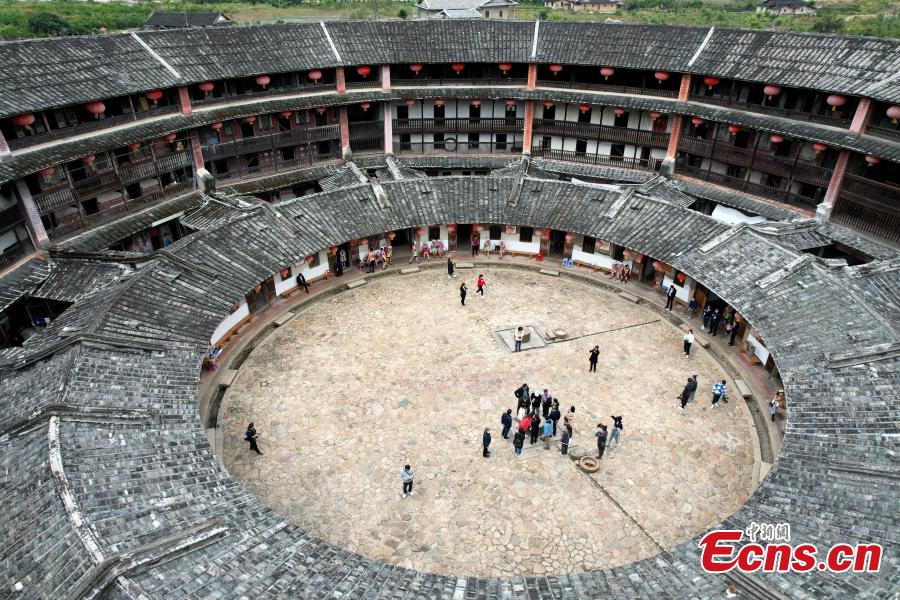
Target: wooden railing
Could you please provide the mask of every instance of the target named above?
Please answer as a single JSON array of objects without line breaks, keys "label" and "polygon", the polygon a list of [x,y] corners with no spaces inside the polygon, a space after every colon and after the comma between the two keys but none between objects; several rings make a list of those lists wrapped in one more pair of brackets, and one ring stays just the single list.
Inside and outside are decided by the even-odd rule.
[{"label": "wooden railing", "polygon": [[450,118],[393,119],[393,133],[485,133],[504,132],[508,133],[522,132],[524,128],[524,118],[463,118],[456,117]]},{"label": "wooden railing", "polygon": [[601,155],[565,150],[553,149],[546,149],[538,145],[532,148],[532,157],[586,164],[598,165],[654,171],[659,168],[659,161],[655,159],[642,159],[630,157],[621,157]]},{"label": "wooden railing", "polygon": [[248,167],[238,164],[226,173],[216,175],[217,184],[235,182],[245,179],[272,174],[278,174],[312,165],[320,161],[340,158],[339,150],[329,154],[320,154],[316,152],[305,153],[301,156],[292,160],[280,161],[252,167]]},{"label": "wooden railing", "polygon": [[900,141],[900,129],[894,128],[889,128],[871,125],[870,125],[865,128],[865,133],[889,139]]},{"label": "wooden railing", "polygon": [[845,128],[850,126],[851,120],[829,114],[817,114],[794,110],[785,109],[777,107],[737,101],[728,98],[714,97],[708,97],[703,95],[691,94],[689,100],[695,102],[720,106],[751,112],[776,116]]},{"label": "wooden railing", "polygon": [[383,144],[384,130],[384,125],[383,121],[373,121],[369,122],[349,123],[349,135],[351,141],[356,140],[381,139]]},{"label": "wooden railing", "polygon": [[3,251],[0,255],[0,271],[11,265],[27,254],[31,253],[34,249],[34,247],[30,240],[21,240],[11,247]]},{"label": "wooden railing", "polygon": [[783,189],[776,188],[734,177],[728,175],[691,166],[679,162],[676,166],[675,172],[722,185],[729,188],[768,198],[777,200],[813,211],[820,200],[802,196]]},{"label": "wooden railing", "polygon": [[80,196],[88,196],[97,193],[102,190],[119,185],[119,181],[116,173],[111,167],[101,172],[95,173],[84,179],[74,182],[74,188]]},{"label": "wooden railing", "polygon": [[891,212],[896,216],[900,216],[900,187],[878,182],[848,173],[845,177],[839,194],[862,203],[871,203],[886,211]]},{"label": "wooden railing", "polygon": [[544,119],[534,119],[534,135],[554,135],[602,141],[618,141],[637,146],[664,147],[668,145],[669,137],[668,133],[604,125]]},{"label": "wooden railing", "polygon": [[255,136],[203,147],[203,154],[205,159],[210,160],[252,152],[265,151],[286,146],[298,145],[339,138],[339,125],[335,124],[325,126],[306,128],[299,128],[277,133],[267,136]]},{"label": "wooden railing", "polygon": [[221,96],[217,97],[211,96],[197,100],[192,100],[192,106],[205,106],[242,100],[284,95],[297,95],[301,94],[333,91],[337,89],[334,83],[327,84],[323,83],[318,85],[310,84],[306,85],[292,86],[269,87],[268,89]]},{"label": "wooden railing", "polygon": [[70,206],[74,204],[76,200],[72,188],[67,185],[64,187],[60,187],[45,191],[32,196],[38,208],[39,213],[43,215],[65,206]]},{"label": "wooden railing", "polygon": [[552,78],[550,79],[537,79],[537,87],[574,89],[583,90],[634,95],[643,95],[676,98],[678,94],[677,91],[661,89],[656,87],[647,87],[625,86],[610,85],[599,83],[590,83],[574,82],[566,80]]},{"label": "wooden railing", "polygon": [[894,243],[900,242],[900,216],[895,205],[891,208],[878,203],[840,193],[832,213],[830,220],[882,238]]},{"label": "wooden railing", "polygon": [[419,78],[392,79],[391,84],[391,88],[408,87],[441,87],[456,86],[479,87],[525,86],[527,83],[527,78],[460,78],[456,77],[444,78],[437,78],[417,77]]}]

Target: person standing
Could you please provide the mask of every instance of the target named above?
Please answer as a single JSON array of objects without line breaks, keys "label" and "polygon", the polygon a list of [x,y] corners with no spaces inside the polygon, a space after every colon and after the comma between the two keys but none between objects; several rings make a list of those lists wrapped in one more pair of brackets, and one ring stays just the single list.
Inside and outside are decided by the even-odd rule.
[{"label": "person standing", "polygon": [[575,411],[575,407],[571,406],[569,410],[566,414],[564,420],[564,425],[570,436],[572,436],[574,432]]},{"label": "person standing", "polygon": [[696,297],[692,297],[689,303],[689,313],[691,318],[695,317],[699,305]]},{"label": "person standing", "polygon": [[535,412],[533,414],[530,426],[530,442],[532,445],[537,442],[540,435],[541,429],[541,420],[538,414]]},{"label": "person standing", "polygon": [[599,346],[597,345],[589,352],[589,372],[596,372],[597,365],[599,356]]},{"label": "person standing", "polygon": [[250,450],[255,452],[259,455],[263,454],[259,449],[257,443],[258,437],[259,437],[253,422],[249,423],[249,424],[245,433],[245,441],[248,441],[250,446]]},{"label": "person standing", "polygon": [[541,440],[545,442],[545,449],[549,449],[549,441],[553,436],[553,423],[548,419],[544,421],[543,427],[542,436]]},{"label": "person standing", "polygon": [[480,293],[483,298],[484,294],[484,291],[485,281],[482,274],[479,274],[477,281],[477,288],[476,293]]},{"label": "person standing", "polygon": [[491,440],[490,427],[485,427],[483,434],[483,457],[487,458],[490,456],[489,445],[490,447]]},{"label": "person standing", "polygon": [[502,434],[503,439],[508,439],[508,435],[510,430],[512,426],[512,409],[508,409],[506,412],[501,415]]},{"label": "person standing", "polygon": [[402,498],[413,495],[413,488],[414,472],[410,465],[406,464],[401,472],[401,480],[403,484],[403,489]]},{"label": "person standing", "polygon": [[723,399],[726,394],[726,381],[721,379],[721,382],[714,383],[712,390],[712,407],[715,407],[720,400]]},{"label": "person standing", "polygon": [[302,286],[305,290],[308,295],[309,293],[309,287],[305,277],[302,272],[297,275],[296,279],[298,287]]},{"label": "person standing", "polygon": [[557,425],[561,415],[559,408],[558,402],[554,402],[549,413],[548,417],[552,422],[552,435],[555,437],[557,433]]},{"label": "person standing", "polygon": [[570,434],[568,430],[563,430],[561,435],[560,446],[560,455],[567,455],[570,438]]},{"label": "person standing", "polygon": [[[515,342],[515,352],[521,351],[522,342],[524,337],[524,328],[521,326],[519,326],[516,331],[514,336]],[[478,290],[481,290],[480,286]]]},{"label": "person standing", "polygon": [[467,293],[467,288],[465,284],[465,282],[463,282],[462,284],[461,282],[460,291],[459,289],[461,300],[461,305],[465,307],[465,301]]},{"label": "person standing", "polygon": [[520,456],[524,445],[525,433],[521,430],[517,430],[514,436],[513,441],[513,445],[516,456]]},{"label": "person standing", "polygon": [[338,259],[342,266],[348,266],[347,255],[344,249],[342,248],[341,248],[338,253]]},{"label": "person standing", "polygon": [[537,394],[531,394],[531,403],[530,408],[531,412],[535,415],[539,415],[541,408],[541,396]]},{"label": "person standing", "polygon": [[502,261],[505,251],[505,241],[501,239],[499,243],[498,249],[499,253],[499,259],[501,259]]},{"label": "person standing", "polygon": [[551,406],[552,402],[552,398],[547,389],[544,389],[541,395],[542,415],[545,420],[548,419]]},{"label": "person standing", "polygon": [[729,346],[735,346],[735,339],[738,332],[738,324],[736,319],[733,319],[729,324],[730,328],[729,335]]},{"label": "person standing", "polygon": [[698,377],[695,373],[690,379],[691,383],[690,393],[688,399],[688,403],[694,402],[695,395],[698,388]]},{"label": "person standing", "polygon": [[715,309],[710,317],[710,331],[712,336],[714,337],[717,335],[717,331],[721,317],[721,315],[718,309]]},{"label": "person standing", "polygon": [[514,395],[519,401],[519,406],[523,405],[528,407],[528,401],[530,398],[530,390],[527,382],[521,385],[520,387],[515,390]]},{"label": "person standing", "polygon": [[392,245],[389,244],[386,248],[385,259],[385,263],[387,266],[391,266],[392,258],[392,254],[393,250]]},{"label": "person standing", "polygon": [[778,403],[776,399],[772,399],[769,404],[769,410],[772,422],[774,423],[778,407]]},{"label": "person standing", "polygon": [[689,358],[690,354],[691,347],[694,341],[694,335],[691,328],[684,336],[683,341],[683,353],[686,358]]},{"label": "person standing", "polygon": [[665,308],[670,311],[672,310],[677,291],[673,282],[669,287],[667,293],[667,300]]},{"label": "person standing", "polygon": [[454,278],[455,276],[454,272],[455,266],[454,262],[453,262],[452,258],[448,257],[447,264],[447,268],[448,278]]},{"label": "person standing", "polygon": [[418,254],[419,252],[417,244],[414,240],[411,247],[411,256],[409,260],[409,265],[414,261],[419,264]]},{"label": "person standing", "polygon": [[617,446],[619,442],[619,438],[623,428],[622,416],[618,416],[610,415],[613,420],[613,428],[610,434],[609,444],[612,445],[612,442],[615,441]]},{"label": "person standing", "polygon": [[702,319],[702,330],[706,332],[709,322],[710,318],[712,314],[712,309],[708,304],[703,310],[701,315]]},{"label": "person standing", "polygon": [[525,417],[524,417],[519,421],[518,430],[524,434],[530,433],[530,429],[532,421],[530,414],[526,413]]},{"label": "person standing", "polygon": [[679,410],[683,410],[688,402],[690,397],[692,386],[692,379],[688,378],[687,382],[683,388],[681,393],[678,397],[681,403],[679,407],[678,406]]},{"label": "person standing", "polygon": [[343,270],[344,266],[339,257],[335,262],[335,276],[338,277],[342,277],[343,275]]},{"label": "person standing", "polygon": [[471,238],[471,247],[472,257],[477,257],[479,249],[479,237],[477,234],[473,234]]},{"label": "person standing", "polygon": [[605,450],[607,438],[607,428],[603,423],[597,425],[597,432],[594,434],[597,438],[598,459],[602,459]]}]

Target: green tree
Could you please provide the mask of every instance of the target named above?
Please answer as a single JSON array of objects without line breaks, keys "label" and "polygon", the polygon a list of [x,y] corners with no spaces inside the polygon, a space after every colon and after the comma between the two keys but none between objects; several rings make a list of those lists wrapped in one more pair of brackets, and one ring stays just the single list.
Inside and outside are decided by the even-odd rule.
[{"label": "green tree", "polygon": [[844,25],[844,21],[840,16],[834,15],[818,15],[811,29],[813,32],[828,33],[835,33],[841,31]]},{"label": "green tree", "polygon": [[43,12],[38,12],[29,17],[27,22],[29,32],[36,36],[60,36],[72,34],[72,32],[68,25],[57,15],[53,13]]},{"label": "green tree", "polygon": [[398,17],[401,19],[407,19],[408,15],[407,11],[405,9],[401,8],[398,12]]}]

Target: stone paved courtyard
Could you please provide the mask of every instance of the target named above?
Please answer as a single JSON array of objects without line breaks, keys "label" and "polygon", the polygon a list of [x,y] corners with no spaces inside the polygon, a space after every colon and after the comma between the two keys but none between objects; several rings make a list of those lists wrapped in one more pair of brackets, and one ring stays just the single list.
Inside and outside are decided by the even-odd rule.
[{"label": "stone paved courtyard", "polygon": [[[255,349],[223,400],[224,463],[232,474],[271,507],[314,534],[356,552],[400,565],[444,574],[490,576],[545,574],[613,567],[651,556],[713,525],[736,510],[749,496],[753,474],[753,426],[748,410],[740,398],[715,409],[708,408],[713,379],[725,376],[723,369],[696,345],[690,361],[681,356],[681,331],[650,311],[590,285],[525,272],[487,269],[486,298],[474,296],[476,271],[459,271],[452,281],[440,270],[379,279],[313,305]],[[499,414],[516,403],[512,392],[525,380],[537,391],[548,387],[565,408],[574,403],[578,416],[572,449],[596,454],[594,431],[598,420],[611,426],[610,414],[624,414],[624,433],[619,447],[608,448],[597,474],[584,474],[572,461],[538,444],[516,459],[510,443],[500,437]],[[491,332],[520,324],[546,329],[564,329],[573,340],[513,354]],[[675,397],[692,372],[701,377],[697,401],[680,413]],[[400,469],[409,462],[416,471],[415,496],[401,500]],[[242,435],[248,422],[255,421],[264,457],[250,453]],[[597,374],[588,374],[588,350],[597,343],[602,348]],[[491,426],[493,457],[481,458],[483,427]],[[458,288],[464,277],[470,289],[466,307],[460,307]]]}]

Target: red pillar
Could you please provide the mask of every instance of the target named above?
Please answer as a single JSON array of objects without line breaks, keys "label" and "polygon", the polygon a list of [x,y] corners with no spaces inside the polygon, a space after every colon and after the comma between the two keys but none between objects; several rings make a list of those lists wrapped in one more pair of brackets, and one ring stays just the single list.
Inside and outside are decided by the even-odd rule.
[{"label": "red pillar", "polygon": [[49,239],[40,217],[40,213],[27,186],[23,180],[16,181],[16,191],[22,206],[25,217],[36,248],[40,248]]},{"label": "red pillar", "polygon": [[340,134],[341,154],[343,159],[346,160],[351,156],[350,147],[349,126],[348,115],[346,106],[339,106],[339,128]]},{"label": "red pillar", "polygon": [[342,94],[346,93],[346,84],[344,71],[343,67],[336,67],[336,88],[338,94]]},{"label": "red pillar", "polygon": [[687,73],[682,75],[682,77],[678,95],[678,101],[687,101],[689,94],[691,82],[691,75]]},{"label": "red pillar", "polygon": [[528,64],[527,89],[535,89],[536,87],[538,64]]},{"label": "red pillar", "polygon": [[528,155],[530,156],[532,148],[533,128],[534,106],[534,102],[530,100],[525,102],[524,121],[523,147],[522,149],[523,155]]},{"label": "red pillar", "polygon": [[384,150],[385,154],[393,154],[393,147],[392,143],[393,139],[392,122],[392,103],[386,100],[383,104],[384,138]]},{"label": "red pillar", "polygon": [[193,162],[195,171],[205,168],[205,164],[201,145],[199,139],[198,133],[195,131],[190,134],[190,138]]},{"label": "red pillar", "polygon": [[188,88],[183,86],[178,88],[180,107],[180,111],[182,115],[190,115],[192,112],[192,106],[190,100]]},{"label": "red pillar", "polygon": [[683,115],[673,115],[674,120],[666,152],[666,159],[670,159],[674,160],[676,158],[678,150],[678,145],[683,123]]},{"label": "red pillar", "polygon": [[381,65],[381,75],[382,91],[387,92],[391,90],[391,82],[390,65]]},{"label": "red pillar", "polygon": [[843,149],[840,153],[831,177],[823,202],[817,207],[816,214],[825,221],[829,220],[843,182],[849,160],[849,151]]},{"label": "red pillar", "polygon": [[862,134],[868,122],[871,111],[871,100],[868,98],[861,98],[856,110],[849,129],[852,134],[856,136]]}]

